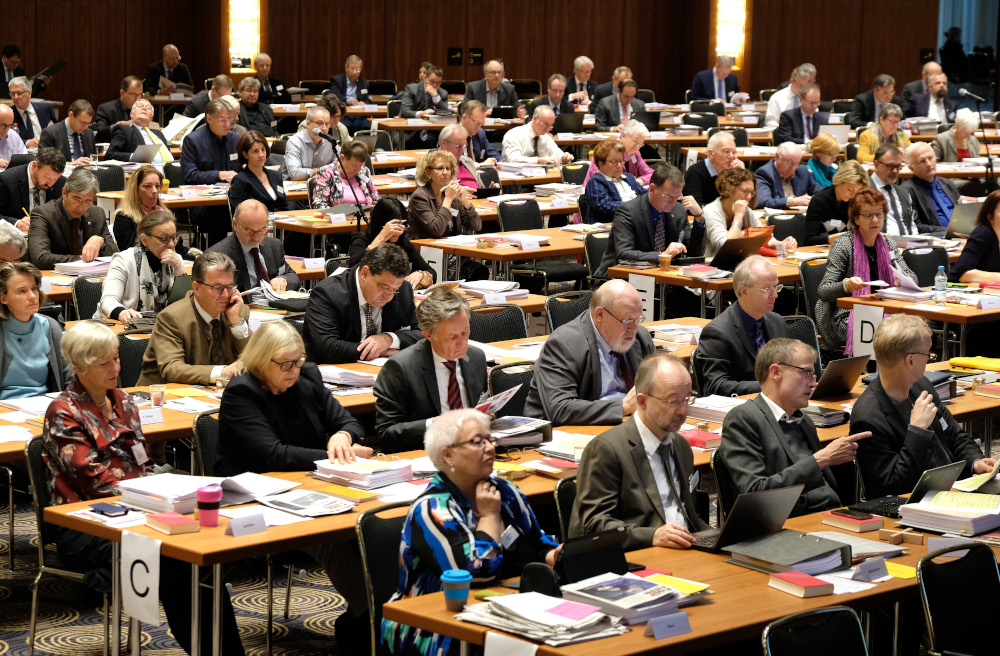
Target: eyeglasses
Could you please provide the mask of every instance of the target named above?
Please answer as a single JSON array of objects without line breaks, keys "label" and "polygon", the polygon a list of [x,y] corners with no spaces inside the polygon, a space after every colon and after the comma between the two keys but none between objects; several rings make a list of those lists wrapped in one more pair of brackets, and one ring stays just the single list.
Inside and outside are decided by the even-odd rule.
[{"label": "eyeglasses", "polygon": [[0,130],[5,130],[11,127],[15,124],[9,123],[0,123]]},{"label": "eyeglasses", "polygon": [[236,222],[236,225],[250,237],[253,238],[261,237],[265,235],[267,231],[267,226],[261,229],[255,230],[251,230],[240,224]]},{"label": "eyeglasses", "polygon": [[389,286],[384,284],[378,283],[377,286],[380,295],[395,295],[399,293],[399,288],[393,288]]},{"label": "eyeglasses", "polygon": [[862,220],[869,221],[877,219],[882,220],[884,217],[884,212],[880,210],[880,211],[872,213],[860,213],[859,216]]},{"label": "eyeglasses", "polygon": [[23,91],[10,91],[10,94],[12,98],[20,97],[20,96],[24,95],[28,95],[29,92],[25,90],[21,90]]},{"label": "eyeglasses", "polygon": [[719,151],[722,154],[728,156],[736,156],[739,151],[734,148],[726,148],[728,149],[723,149]]},{"label": "eyeglasses", "polygon": [[673,408],[681,406],[689,406],[695,403],[698,397],[694,394],[678,399],[664,399],[645,392],[644,396],[656,399],[668,407]]},{"label": "eyeglasses", "polygon": [[891,171],[899,171],[903,168],[903,164],[889,164],[879,160],[875,162],[885,167]]},{"label": "eyeglasses", "polygon": [[164,235],[160,236],[156,235],[149,235],[149,236],[158,240],[163,244],[169,244],[178,242],[179,238],[176,234],[172,235]]},{"label": "eyeglasses", "polygon": [[207,287],[217,296],[221,295],[225,292],[227,292],[231,295],[236,293],[238,289],[237,285],[210,285],[199,281],[198,284]]},{"label": "eyeglasses", "polygon": [[783,284],[779,283],[771,287],[772,286],[761,288],[759,289],[765,296],[770,295],[772,291],[776,294],[780,293],[783,288]]},{"label": "eyeglasses", "polygon": [[477,436],[471,439],[454,443],[449,446],[452,448],[457,448],[466,445],[471,445],[475,448],[481,450],[487,444],[495,448],[498,439],[491,436]]},{"label": "eyeglasses", "polygon": [[319,121],[313,120],[309,122],[319,127],[328,127],[330,126],[330,122],[326,121]]},{"label": "eyeglasses", "polygon": [[640,314],[636,319],[620,319],[611,312],[608,308],[601,306],[607,314],[613,318],[621,324],[623,328],[628,329],[638,325],[645,321],[645,317],[644,314]]},{"label": "eyeglasses", "polygon": [[933,362],[937,360],[937,354],[932,352],[908,352],[907,355],[915,354],[916,355],[924,355],[927,359],[928,362]]},{"label": "eyeglasses", "polygon": [[304,364],[307,358],[303,355],[297,359],[285,361],[278,361],[271,358],[271,362],[277,364],[282,372],[287,372],[294,366],[300,369]]},{"label": "eyeglasses", "polygon": [[808,378],[812,379],[816,379],[816,373],[814,369],[810,368],[806,368],[786,363],[777,363],[781,366],[785,366],[794,368],[805,374]]}]

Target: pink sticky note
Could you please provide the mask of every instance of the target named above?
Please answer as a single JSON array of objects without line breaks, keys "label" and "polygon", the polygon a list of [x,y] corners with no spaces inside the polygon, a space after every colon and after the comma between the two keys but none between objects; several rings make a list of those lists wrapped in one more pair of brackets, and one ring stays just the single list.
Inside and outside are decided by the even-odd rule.
[{"label": "pink sticky note", "polygon": [[547,612],[576,621],[580,620],[595,612],[600,611],[600,607],[581,603],[567,601],[550,608]]}]

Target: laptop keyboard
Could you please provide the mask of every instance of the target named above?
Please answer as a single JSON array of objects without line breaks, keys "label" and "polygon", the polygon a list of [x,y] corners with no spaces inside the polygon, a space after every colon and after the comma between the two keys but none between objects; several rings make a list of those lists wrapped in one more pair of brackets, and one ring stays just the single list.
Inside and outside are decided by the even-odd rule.
[{"label": "laptop keyboard", "polygon": [[872,514],[896,518],[898,517],[900,507],[909,500],[905,497],[892,497],[894,498],[872,500],[850,506],[851,509],[862,511]]}]

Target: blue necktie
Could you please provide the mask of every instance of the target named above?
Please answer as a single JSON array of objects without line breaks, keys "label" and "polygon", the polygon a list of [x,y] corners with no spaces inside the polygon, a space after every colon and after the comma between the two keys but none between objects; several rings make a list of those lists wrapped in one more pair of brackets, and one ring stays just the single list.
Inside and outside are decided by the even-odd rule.
[{"label": "blue necktie", "polygon": [[765,341],[761,322],[757,322],[755,325],[755,333],[754,337],[756,346],[758,351],[765,345]]},{"label": "blue necktie", "polygon": [[79,133],[73,133],[73,148],[74,152],[72,154],[74,160],[79,158],[83,156],[82,147]]},{"label": "blue necktie", "polygon": [[717,97],[725,101],[724,88],[724,83],[722,79],[717,79],[718,91],[718,95]]}]

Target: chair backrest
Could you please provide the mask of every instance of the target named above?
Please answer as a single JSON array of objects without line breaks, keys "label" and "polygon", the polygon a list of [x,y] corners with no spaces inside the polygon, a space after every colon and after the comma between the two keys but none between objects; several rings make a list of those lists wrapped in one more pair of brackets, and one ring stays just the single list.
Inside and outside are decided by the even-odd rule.
[{"label": "chair backrest", "polygon": [[591,223],[590,213],[589,200],[585,194],[581,194],[577,200],[581,221],[585,223]]},{"label": "chair backrest", "polygon": [[948,131],[953,127],[951,124],[945,123],[944,124],[940,124],[937,129],[937,133],[940,134]]},{"label": "chair backrest", "polygon": [[307,89],[307,95],[321,95],[329,88],[329,79],[309,79],[307,80],[299,80],[298,86]]},{"label": "chair backrest", "polygon": [[193,289],[193,279],[191,274],[184,274],[175,278],[168,300],[168,304],[175,302],[183,298],[187,292]]},{"label": "chair backrest", "polygon": [[682,116],[682,123],[690,125],[695,125],[700,127],[704,130],[714,127],[719,127],[718,115],[711,113],[689,113]]},{"label": "chair backrest", "polygon": [[826,258],[814,258],[809,260],[805,260],[799,264],[800,278],[803,284],[803,290],[805,297],[807,311],[807,315],[815,321],[815,316],[814,307],[819,302],[818,293],[818,288],[827,268],[827,262]]},{"label": "chair backrest", "polygon": [[727,131],[733,135],[735,146],[745,148],[750,146],[749,137],[745,127],[715,127],[708,130],[708,138],[711,138],[716,132],[723,131]]},{"label": "chair backrest", "polygon": [[558,293],[547,297],[545,303],[548,327],[550,332],[574,319],[589,308],[591,298],[593,291],[574,291]]},{"label": "chair backrest", "polygon": [[585,235],[584,240],[586,264],[589,276],[593,277],[596,270],[603,258],[607,249],[610,238],[606,233],[590,233]]},{"label": "chair backrest", "polygon": [[542,86],[541,81],[533,79],[512,79],[511,82],[516,92],[519,99],[531,100],[542,94]]},{"label": "chair backrest", "polygon": [[689,104],[690,100],[689,98],[690,94],[690,89],[686,89],[684,93],[684,102]]},{"label": "chair backrest", "polygon": [[120,366],[119,387],[126,388],[135,386],[141,373],[143,358],[150,339],[143,337],[135,338],[131,335],[120,333],[118,337]]},{"label": "chair backrest", "polygon": [[702,385],[702,374],[699,349],[697,347],[692,350],[690,357],[690,370],[692,381],[692,390],[694,394],[699,395],[703,394]]},{"label": "chair backrest", "polygon": [[772,622],[765,627],[762,636],[763,647],[766,656],[797,656],[808,653],[812,656],[867,656],[868,652],[861,623],[855,611],[847,606],[830,606],[793,614]]},{"label": "chair backrest", "polygon": [[533,199],[522,201],[509,201],[501,202],[498,207],[498,214],[501,231],[515,231],[541,229],[544,227],[543,219],[537,201]]},{"label": "chair backrest", "polygon": [[655,94],[653,90],[649,89],[637,89],[635,98],[645,103],[655,103]]},{"label": "chair backrest", "polygon": [[806,217],[805,213],[798,213],[794,214],[768,217],[768,225],[774,226],[773,237],[779,240],[783,240],[790,236],[794,238],[798,244],[805,244],[806,234]]},{"label": "chair backrest", "polygon": [[857,160],[857,153],[859,149],[859,144],[855,143],[848,143],[845,148],[845,156],[846,160]]},{"label": "chair backrest", "polygon": [[287,321],[290,324],[296,329],[300,336],[304,338],[304,317],[295,317],[291,318],[285,317],[283,320]]},{"label": "chair backrest", "polygon": [[227,208],[229,212],[229,217],[231,222],[232,222],[235,210],[231,193],[233,191],[231,186],[226,192],[227,204]]},{"label": "chair backrest", "polygon": [[324,272],[325,270],[325,276],[328,277],[333,274],[336,269],[347,266],[347,262],[345,262],[343,258],[330,258],[325,261]]},{"label": "chair backrest", "polygon": [[172,187],[176,187],[185,184],[183,170],[179,162],[171,162],[163,164],[164,179],[169,180]]},{"label": "chair backrest", "polygon": [[702,100],[697,100],[690,103],[691,111],[695,113],[709,113],[714,114],[717,116],[725,116],[725,105],[721,102]]},{"label": "chair backrest", "polygon": [[394,118],[398,117],[401,111],[402,100],[389,100],[387,103],[387,118]]},{"label": "chair backrest", "polygon": [[584,164],[569,164],[561,166],[562,181],[567,184],[572,184],[583,185],[588,170],[588,166]]},{"label": "chair backrest", "polygon": [[39,541],[38,545],[40,566],[44,561],[44,547],[52,538],[52,528],[44,521],[43,510],[51,504],[47,479],[47,467],[42,456],[44,449],[41,437],[34,437],[28,441],[25,447],[25,455],[37,525],[39,532]]},{"label": "chair backrest", "polygon": [[72,294],[74,307],[77,314],[77,319],[82,320],[92,319],[97,309],[102,294],[103,284],[101,278],[80,276],[75,279],[72,284]]},{"label": "chair backrest", "polygon": [[526,400],[533,375],[534,362],[529,361],[521,361],[494,366],[489,370],[487,382],[490,396],[494,395],[517,386],[521,383],[521,388],[511,398],[497,414],[497,416],[523,416]]},{"label": "chair backrest", "polygon": [[817,377],[821,375],[822,367],[822,362],[816,325],[811,318],[807,316],[797,315],[784,316],[787,333],[787,337],[798,340],[813,348],[817,353],[817,361],[815,366],[815,370]]},{"label": "chair backrest", "polygon": [[500,186],[500,179],[498,170],[495,168],[484,168],[479,171],[480,177],[483,183],[484,187],[489,187],[493,182]]},{"label": "chair backrest", "polygon": [[528,335],[525,314],[519,306],[511,304],[497,304],[495,305],[481,305],[471,308],[470,325],[470,339],[485,343],[505,340],[526,338]]},{"label": "chair backrest", "polygon": [[315,209],[314,202],[314,193],[315,187],[317,183],[317,176],[311,176],[307,181],[307,191],[309,207],[311,209]]},{"label": "chair backrest", "polygon": [[393,80],[380,79],[374,80],[368,80],[368,90],[370,95],[384,95],[393,96],[397,91],[397,83]]},{"label": "chair backrest", "polygon": [[[393,151],[392,135],[389,131],[383,130],[358,130],[354,135],[371,135],[375,137],[375,149],[385,151]],[[369,164],[369,170],[371,170],[370,163]]]},{"label": "chair backrest", "polygon": [[101,192],[111,192],[124,190],[125,186],[125,177],[123,167],[115,165],[104,165],[94,167],[90,170],[97,177]]},{"label": "chair backrest", "polygon": [[943,247],[935,246],[933,247],[920,247],[908,248],[902,251],[903,260],[916,275],[916,282],[920,287],[933,286],[935,277],[939,266],[943,266],[946,274],[950,271],[949,254]]},{"label": "chair backrest", "polygon": [[833,105],[832,101],[821,101],[819,107],[819,111],[830,113],[833,109]]},{"label": "chair backrest", "polygon": [[569,525],[571,520],[573,508],[577,492],[577,475],[559,480],[556,484],[554,493],[560,530],[563,542],[567,539]]},{"label": "chair backrest", "polygon": [[714,474],[719,495],[718,512],[719,510],[718,525],[721,527],[728,516],[737,497],[737,491],[725,463],[720,457],[718,448],[711,453],[710,462],[711,467]]},{"label": "chair backrest", "polygon": [[213,410],[200,413],[193,419],[193,432],[197,463],[200,470],[198,475],[213,476],[215,471],[214,467],[216,460],[219,441],[219,422],[217,416],[219,410]]},{"label": "chair backrest", "polygon": [[356,527],[359,548],[361,553],[370,621],[370,638],[373,656],[377,653],[382,616],[382,607],[396,591],[398,586],[401,538],[407,515],[402,509],[409,508],[410,502],[405,501],[385,505],[362,513],[358,516]]},{"label": "chair backrest", "polygon": [[285,155],[288,137],[283,134],[282,138],[275,140],[270,143],[271,153],[273,155],[279,155],[283,156]]},{"label": "chair backrest", "polygon": [[760,90],[759,95],[759,99],[762,101],[768,101],[770,98],[778,89],[764,89]]},{"label": "chair backrest", "polygon": [[440,86],[443,89],[450,95],[464,95],[466,91],[466,82],[462,80],[443,80]]},{"label": "chair backrest", "polygon": [[852,111],[853,107],[853,99],[832,99],[833,113],[848,113]]}]

